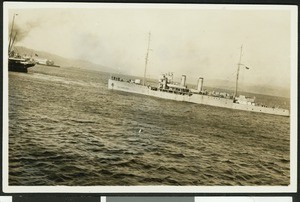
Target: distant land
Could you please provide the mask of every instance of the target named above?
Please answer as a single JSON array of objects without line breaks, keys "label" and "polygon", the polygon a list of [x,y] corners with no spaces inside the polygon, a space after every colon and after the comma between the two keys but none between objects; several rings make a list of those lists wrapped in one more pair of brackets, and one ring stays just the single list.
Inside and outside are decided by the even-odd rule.
[{"label": "distant land", "polygon": [[50,53],[43,51],[41,51],[35,50],[20,46],[15,46],[14,49],[21,55],[27,54],[28,55],[32,55],[33,57],[42,58],[46,59],[53,60],[55,65],[58,65],[62,67],[73,67],[85,69],[96,70],[104,72],[113,72],[111,73],[117,72],[117,70],[97,64],[84,60],[72,59],[61,57],[61,56]]},{"label": "distant land", "polygon": [[[120,74],[121,72],[112,67],[108,67],[98,64],[93,63],[85,60],[72,59],[66,58],[50,53],[42,51],[35,50],[20,46],[15,46],[15,49],[19,54],[23,55],[25,54],[35,56],[35,57],[48,59],[54,61],[55,65],[58,65],[62,67],[71,67],[99,71],[117,74]],[[269,95],[288,98],[290,97],[290,91],[288,88],[263,85],[259,85],[247,84],[239,83],[239,91],[253,93],[258,94]],[[208,88],[209,90],[222,91],[222,90],[230,92],[234,92],[235,88],[235,81],[220,80],[222,79],[206,80],[204,78],[204,87]],[[193,86],[197,84],[191,84],[190,87],[195,87]],[[155,81],[158,79],[154,79]],[[153,79],[148,79],[151,80]]]},{"label": "distant land", "polygon": [[[276,86],[276,87],[269,85],[259,85],[243,83],[239,82],[238,90],[243,92],[247,92],[251,93],[267,95],[282,97],[289,98],[290,96],[290,89],[288,88]],[[219,80],[210,80],[206,82],[207,87],[208,86],[218,88],[224,88],[233,92],[235,91],[235,82],[233,81]]]}]

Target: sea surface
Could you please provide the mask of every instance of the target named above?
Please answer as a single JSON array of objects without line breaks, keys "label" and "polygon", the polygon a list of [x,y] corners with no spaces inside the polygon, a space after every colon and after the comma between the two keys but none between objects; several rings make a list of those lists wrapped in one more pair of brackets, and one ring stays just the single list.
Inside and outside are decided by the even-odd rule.
[{"label": "sea surface", "polygon": [[[222,185],[288,185],[290,181],[290,119],[286,117],[227,109],[202,105],[167,100],[121,92],[108,90],[106,83],[111,74],[76,68],[59,68],[40,66],[34,66],[28,74],[13,72],[9,72],[9,185],[35,186],[40,185],[66,185],[71,186],[104,185],[205,185],[209,186]],[[289,101],[282,98],[273,98],[278,102],[284,103]]]}]

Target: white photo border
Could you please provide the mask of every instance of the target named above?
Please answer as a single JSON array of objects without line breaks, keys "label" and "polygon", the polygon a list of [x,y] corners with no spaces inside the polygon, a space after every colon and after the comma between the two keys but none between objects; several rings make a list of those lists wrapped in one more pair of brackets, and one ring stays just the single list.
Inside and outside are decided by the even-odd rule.
[{"label": "white photo border", "polygon": [[[3,5],[3,132],[3,153],[2,178],[3,192],[8,193],[103,193],[101,194],[110,193],[170,193],[270,193],[275,192],[288,193],[297,192],[297,114],[297,98],[298,84],[297,77],[298,51],[297,47],[298,41],[298,13],[297,6],[287,5],[248,5],[200,4],[167,4],[117,3],[61,3],[17,2],[4,2]],[[291,105],[290,110],[290,185],[286,186],[10,186],[8,183],[8,165],[9,161],[8,156],[8,135],[9,137],[8,128],[8,105],[8,54],[8,43],[6,39],[8,38],[8,9],[48,8],[96,8],[172,8],[176,9],[180,8],[197,9],[236,9],[275,10],[288,10],[291,14],[291,67],[290,76],[291,79],[290,94]]]}]

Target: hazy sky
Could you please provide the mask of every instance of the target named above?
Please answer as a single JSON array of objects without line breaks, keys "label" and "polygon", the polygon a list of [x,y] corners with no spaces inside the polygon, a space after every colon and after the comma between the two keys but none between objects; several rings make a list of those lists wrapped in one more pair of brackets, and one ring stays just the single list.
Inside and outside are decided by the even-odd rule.
[{"label": "hazy sky", "polygon": [[242,67],[240,74],[240,82],[288,87],[290,83],[290,48],[291,44],[290,29],[290,10],[256,9],[232,9],[227,7],[222,9],[192,8],[169,8],[165,6],[160,8],[67,8],[9,9],[9,20],[12,21],[13,13],[19,13],[14,22],[19,28],[21,34],[17,45],[48,52],[65,57],[88,60],[94,63],[118,69],[122,72],[142,76],[144,71],[145,56],[147,47],[148,33],[151,32],[151,40],[147,75],[156,78],[163,72],[174,72],[178,78],[182,74],[186,74],[191,84],[196,77],[201,76],[207,79],[222,79],[234,81],[241,47],[243,45],[242,63],[250,67],[249,71]]}]

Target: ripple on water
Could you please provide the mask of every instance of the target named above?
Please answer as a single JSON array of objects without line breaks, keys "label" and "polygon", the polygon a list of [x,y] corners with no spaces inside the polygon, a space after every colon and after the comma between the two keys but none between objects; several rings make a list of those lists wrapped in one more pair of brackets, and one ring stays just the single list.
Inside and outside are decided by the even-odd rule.
[{"label": "ripple on water", "polygon": [[74,185],[211,185],[249,186],[256,185],[288,185],[290,180],[289,166],[290,162],[289,153],[289,118],[251,113],[159,99],[107,90],[106,86],[109,75],[105,73],[68,68],[51,69],[35,67],[31,74],[23,74],[15,73],[9,74],[9,185]]}]

